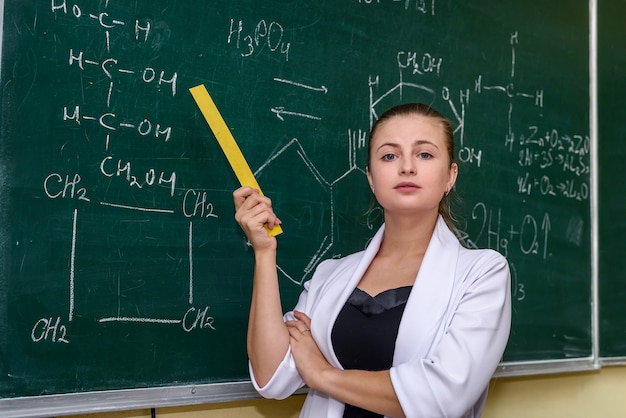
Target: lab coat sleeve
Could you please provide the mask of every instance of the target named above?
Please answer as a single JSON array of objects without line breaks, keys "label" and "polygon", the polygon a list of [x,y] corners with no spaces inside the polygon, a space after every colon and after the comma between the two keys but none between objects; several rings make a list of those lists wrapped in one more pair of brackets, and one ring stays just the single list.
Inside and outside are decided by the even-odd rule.
[{"label": "lab coat sleeve", "polygon": [[265,386],[261,387],[257,384],[251,364],[249,362],[249,371],[253,385],[259,394],[265,398],[276,399],[284,399],[292,395],[298,389],[304,385],[304,383],[297,370],[291,352],[290,347],[279,366],[270,380]]},{"label": "lab coat sleeve", "polygon": [[511,308],[509,267],[504,257],[494,251],[487,250],[469,267],[469,271],[464,279],[467,283],[451,302],[457,305],[448,318],[446,327],[425,356],[418,357],[392,367],[390,373],[394,389],[406,415],[413,417],[460,417],[470,410],[485,391],[505,349],[510,330]]}]

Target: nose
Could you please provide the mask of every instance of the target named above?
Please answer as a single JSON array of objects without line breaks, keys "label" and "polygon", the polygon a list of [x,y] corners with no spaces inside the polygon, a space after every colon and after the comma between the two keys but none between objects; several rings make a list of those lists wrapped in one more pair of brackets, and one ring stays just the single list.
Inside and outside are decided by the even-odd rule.
[{"label": "nose", "polygon": [[401,174],[407,174],[412,175],[416,174],[416,170],[415,161],[411,158],[407,159],[403,159],[401,164],[400,169]]}]

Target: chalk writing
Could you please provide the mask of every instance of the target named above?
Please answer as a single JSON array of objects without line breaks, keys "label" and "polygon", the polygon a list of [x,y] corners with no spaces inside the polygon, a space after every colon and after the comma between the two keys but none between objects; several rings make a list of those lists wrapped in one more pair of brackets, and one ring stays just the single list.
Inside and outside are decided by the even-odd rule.
[{"label": "chalk writing", "polygon": [[38,343],[44,342],[69,344],[67,337],[67,327],[61,321],[61,317],[51,318],[43,318],[37,321],[33,327],[31,333],[31,338],[33,342]]},{"label": "chalk writing", "polygon": [[512,283],[511,289],[512,291],[512,299],[522,302],[526,297],[526,284],[520,281],[517,272],[517,270],[514,263],[510,263],[509,267],[510,267]]},{"label": "chalk writing", "polygon": [[435,15],[435,8],[436,0],[386,0],[358,0],[358,3],[367,5],[384,3],[390,1],[394,3],[401,3],[406,11],[410,10],[420,12],[423,14]]},{"label": "chalk writing", "polygon": [[152,168],[149,169],[139,177],[135,175],[130,162],[120,160],[114,161],[113,157],[107,156],[100,162],[100,172],[106,177],[121,177],[125,179],[131,187],[141,188],[158,185],[169,184],[170,193],[173,197],[176,189],[176,172],[166,173],[163,171],[158,171]]},{"label": "chalk writing", "polygon": [[214,317],[206,315],[210,307],[205,307],[202,309],[196,309],[195,307],[191,307],[185,314],[182,321],[182,325],[185,331],[190,332],[196,329],[203,329],[208,328],[215,331],[214,322]]},{"label": "chalk writing", "polygon": [[172,127],[163,126],[159,123],[155,123],[147,119],[143,119],[139,123],[135,123],[126,121],[118,121],[115,113],[111,112],[107,112],[99,116],[94,116],[83,114],[80,106],[76,105],[70,112],[67,107],[63,107],[63,121],[74,121],[78,126],[84,121],[97,121],[101,127],[109,131],[115,131],[124,128],[134,130],[141,136],[152,136],[157,139],[161,139],[165,142],[170,141],[172,134]]},{"label": "chalk writing", "polygon": [[227,39],[227,43],[235,46],[240,51],[242,57],[250,57],[264,47],[267,47],[272,52],[283,54],[285,61],[289,61],[289,53],[292,43],[284,41],[285,31],[280,23],[273,21],[268,24],[265,20],[260,20],[255,26],[253,32],[248,32],[244,30],[244,24],[242,20],[235,21],[234,19],[230,19],[230,27]]},{"label": "chalk writing", "polygon": [[186,218],[196,217],[207,218],[217,218],[217,216],[214,212],[214,207],[213,203],[209,201],[207,191],[202,191],[190,189],[185,192],[185,194],[182,203],[182,212]]},{"label": "chalk writing", "polygon": [[89,202],[90,200],[87,196],[87,189],[80,186],[81,180],[81,176],[78,174],[61,176],[63,175],[57,173],[53,173],[45,178],[43,187],[46,195],[51,199],[66,198],[77,199]]},{"label": "chalk writing", "polygon": [[537,256],[546,260],[551,254],[549,250],[549,244],[551,225],[549,213],[545,213],[539,222],[530,214],[524,215],[517,224],[502,225],[502,209],[490,209],[484,202],[479,202],[472,208],[471,219],[479,224],[479,230],[476,236],[463,235],[463,238],[471,248],[493,248],[508,257],[511,243],[517,243],[517,248],[522,254]]},{"label": "chalk writing", "polygon": [[[157,146],[175,140],[173,128],[169,124],[146,117],[119,116],[120,112],[114,108],[114,94],[125,93],[123,85],[136,86],[140,84],[154,87],[156,93],[175,99],[178,92],[179,72],[149,65],[136,67],[125,64],[116,54],[119,45],[113,43],[112,33],[129,32],[127,39],[133,39],[139,43],[148,43],[155,34],[152,21],[148,19],[136,19],[130,24],[108,11],[109,1],[104,3],[104,10],[89,12],[87,7],[64,0],[51,0],[51,13],[79,20],[86,26],[94,25],[104,36],[105,51],[102,57],[96,58],[91,50],[73,46],[67,49],[67,66],[79,71],[82,81],[82,73],[95,69],[94,76],[106,82],[89,83],[100,90],[105,86],[105,111],[97,113],[87,110],[87,105],[74,104],[62,107],[61,118],[71,128],[99,128],[105,138],[105,150],[107,154],[97,163],[98,173],[103,179],[120,180],[130,191],[151,189],[156,193],[166,189],[170,198],[177,198],[179,175],[175,170],[158,168],[158,163],[151,163],[144,158],[137,162],[118,154],[111,145],[112,136],[134,131],[140,138],[152,138]],[[207,191],[190,189],[183,192],[177,209],[153,207],[149,205],[131,204],[99,198],[99,205],[113,210],[141,212],[169,216],[179,213],[186,218],[197,220],[219,218]],[[44,194],[51,200],[66,199],[88,202],[96,199],[96,194],[81,174],[63,174],[55,172],[48,175],[43,181]],[[187,333],[195,329],[215,330],[215,319],[207,313],[209,308],[190,307],[181,319],[117,315],[109,318],[102,318],[99,322],[132,322],[162,324],[180,324]],[[239,32],[237,42],[259,48],[266,45],[271,51],[282,52],[287,58],[290,44],[283,42],[284,31],[276,21],[267,25],[261,20],[251,36]],[[31,335],[33,342],[56,342],[69,343],[67,338],[68,326],[59,319],[45,318],[38,321],[33,328]],[[75,271],[76,245],[80,238],[76,231],[80,225],[79,211],[75,209],[73,213],[71,267],[69,280],[70,294],[69,324],[74,318],[75,283],[80,280]],[[188,301],[191,306],[194,302],[193,259],[193,222],[189,222],[188,237],[189,277]],[[89,107],[95,106],[92,100]]]},{"label": "chalk writing", "polygon": [[410,52],[402,51],[397,53],[397,61],[398,67],[402,69],[411,68],[414,75],[415,74],[436,73],[437,77],[440,75],[441,67],[443,62],[443,58],[433,56],[429,53],[425,53],[420,56],[417,52]]}]

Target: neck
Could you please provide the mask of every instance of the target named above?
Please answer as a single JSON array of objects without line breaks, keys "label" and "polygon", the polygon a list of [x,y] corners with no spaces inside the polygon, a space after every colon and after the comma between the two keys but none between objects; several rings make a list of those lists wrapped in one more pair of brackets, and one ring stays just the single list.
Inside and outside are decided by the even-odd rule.
[{"label": "neck", "polygon": [[421,216],[401,217],[385,215],[385,235],[379,251],[379,256],[389,256],[401,258],[408,256],[423,256],[427,248],[435,228],[438,216],[437,211],[433,214],[429,214]]}]

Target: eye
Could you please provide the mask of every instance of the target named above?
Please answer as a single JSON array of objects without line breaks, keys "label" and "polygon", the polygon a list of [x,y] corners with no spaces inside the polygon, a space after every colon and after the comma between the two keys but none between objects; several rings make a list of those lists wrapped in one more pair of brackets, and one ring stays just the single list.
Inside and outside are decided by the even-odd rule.
[{"label": "eye", "polygon": [[429,159],[433,157],[432,154],[431,154],[427,152],[422,152],[418,154],[417,157],[421,159]]},{"label": "eye", "polygon": [[384,161],[392,161],[396,159],[396,156],[394,154],[390,153],[386,154],[384,154],[381,159]]}]

